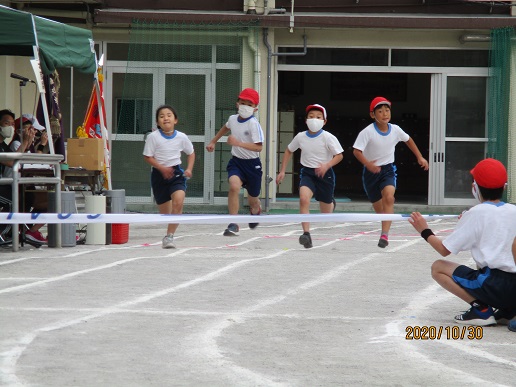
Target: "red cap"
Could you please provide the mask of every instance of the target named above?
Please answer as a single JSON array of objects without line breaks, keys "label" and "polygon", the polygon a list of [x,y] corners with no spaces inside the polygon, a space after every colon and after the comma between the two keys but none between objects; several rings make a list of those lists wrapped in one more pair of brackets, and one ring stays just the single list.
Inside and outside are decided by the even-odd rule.
[{"label": "red cap", "polygon": [[504,187],[504,186],[507,181],[507,173],[506,169],[503,164],[499,161],[491,158],[487,158],[479,162],[470,172],[478,185],[485,188],[491,189]]},{"label": "red cap", "polygon": [[326,110],[322,105],[316,104],[311,104],[313,105],[308,105],[306,108],[306,113],[308,114],[309,111],[314,110],[318,110],[322,112],[324,120],[328,119],[327,118],[327,115]]},{"label": "red cap", "polygon": [[258,105],[259,103],[259,95],[257,91],[251,88],[247,88],[243,90],[242,90],[239,95],[238,97],[239,99],[251,101],[253,104]]},{"label": "red cap", "polygon": [[370,107],[370,112],[373,112],[376,107],[380,105],[385,104],[391,107],[391,102],[385,98],[380,96],[377,96],[379,97],[375,97],[371,102]]},{"label": "red cap", "polygon": [[[31,123],[32,125],[32,121],[26,117],[23,116],[21,117],[22,121],[22,125],[26,123]],[[20,124],[20,118],[17,118],[15,121],[15,128],[18,129],[21,127]]]}]

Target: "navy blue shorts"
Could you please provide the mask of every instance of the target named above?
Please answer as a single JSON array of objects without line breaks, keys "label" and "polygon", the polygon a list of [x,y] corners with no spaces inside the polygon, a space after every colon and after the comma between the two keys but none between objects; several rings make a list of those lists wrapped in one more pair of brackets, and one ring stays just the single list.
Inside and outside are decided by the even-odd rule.
[{"label": "navy blue shorts", "polygon": [[158,205],[163,204],[171,200],[171,196],[175,191],[180,190],[186,191],[186,179],[183,174],[184,170],[178,165],[174,167],[174,176],[169,179],[164,179],[160,171],[152,167],[151,178],[151,185],[154,197]]},{"label": "navy blue shorts", "polygon": [[397,179],[396,167],[393,163],[381,166],[381,172],[376,174],[372,173],[364,167],[362,176],[363,186],[367,196],[370,202],[374,203],[382,199],[382,190],[387,186],[394,186],[396,189]]},{"label": "navy blue shorts", "polygon": [[309,188],[314,193],[314,197],[317,201],[329,204],[332,203],[334,197],[335,181],[335,174],[332,168],[327,171],[323,178],[318,177],[315,172],[315,168],[303,167],[300,171],[300,187],[305,186]]},{"label": "navy blue shorts", "polygon": [[452,277],[454,281],[476,299],[487,305],[497,308],[512,310],[516,310],[516,273],[510,273],[495,269],[491,269],[487,267],[477,270],[464,265],[460,265],[454,271]]},{"label": "navy blue shorts", "polygon": [[252,197],[257,197],[260,195],[262,178],[262,166],[260,158],[250,159],[241,159],[233,156],[229,161],[227,167],[228,179],[232,176],[238,176],[242,182],[242,186],[247,190],[248,194]]}]

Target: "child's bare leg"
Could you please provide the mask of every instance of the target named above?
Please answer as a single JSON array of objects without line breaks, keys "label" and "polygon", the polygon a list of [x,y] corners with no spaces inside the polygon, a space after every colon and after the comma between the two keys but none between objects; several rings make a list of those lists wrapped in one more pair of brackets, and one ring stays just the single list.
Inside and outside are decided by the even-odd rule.
[{"label": "child's bare leg", "polygon": [[[171,196],[172,200],[168,202],[169,204],[169,210],[168,214],[182,214],[184,202],[185,195],[185,191],[179,190],[174,192]],[[168,224],[167,230],[167,234],[174,234],[177,229],[179,224]]]},{"label": "child's bare leg", "polygon": [[[171,200],[159,205],[158,206],[158,210],[160,214],[172,214],[172,200]],[[176,227],[178,226],[176,225],[175,229],[173,224],[169,224],[167,228],[167,234],[174,233]],[[170,230],[172,229],[173,231]]]},{"label": "child's bare leg", "polygon": [[255,215],[260,213],[261,205],[260,199],[257,197],[248,196],[248,203],[251,210],[251,213]]},{"label": "child's bare leg", "polygon": [[228,206],[228,210],[230,215],[237,215],[239,208],[239,196],[240,190],[242,186],[242,181],[238,176],[234,175],[229,178]]},{"label": "child's bare leg", "polygon": [[[387,214],[394,214],[394,210],[395,196],[394,198],[395,190],[395,186],[386,186],[382,191],[382,200],[381,198],[382,206],[382,212],[380,213]],[[382,221],[382,234],[388,234],[391,226],[392,221]]]},{"label": "child's bare leg", "polygon": [[[313,195],[313,193],[308,187],[304,186],[303,186],[301,187],[300,188],[300,213],[303,214],[309,214],[310,212],[310,201]],[[309,232],[310,228],[310,223],[308,222],[302,222],[302,227],[304,232]]]},{"label": "child's bare leg", "polygon": [[436,260],[432,265],[431,270],[432,278],[438,283],[445,289],[456,296],[468,303],[472,302],[476,299],[472,296],[455,282],[452,277],[453,273],[458,266],[460,266],[459,264],[445,260]]},{"label": "child's bare leg", "polygon": [[[382,199],[379,200],[373,203],[373,208],[375,212],[375,213],[379,214],[383,214],[384,212],[383,207],[383,203]],[[384,228],[384,222],[382,222],[382,232]]]},{"label": "child's bare leg", "polygon": [[332,213],[333,211],[333,203],[329,203],[319,202],[320,212],[323,213]]}]

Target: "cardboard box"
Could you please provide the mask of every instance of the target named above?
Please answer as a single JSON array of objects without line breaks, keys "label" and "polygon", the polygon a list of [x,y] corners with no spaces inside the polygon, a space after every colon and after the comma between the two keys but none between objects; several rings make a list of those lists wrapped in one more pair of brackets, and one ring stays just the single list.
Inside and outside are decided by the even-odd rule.
[{"label": "cardboard box", "polygon": [[93,138],[69,138],[67,141],[67,156],[66,161],[69,167],[81,167],[87,170],[95,170],[102,171],[104,168],[104,152],[103,139]]}]

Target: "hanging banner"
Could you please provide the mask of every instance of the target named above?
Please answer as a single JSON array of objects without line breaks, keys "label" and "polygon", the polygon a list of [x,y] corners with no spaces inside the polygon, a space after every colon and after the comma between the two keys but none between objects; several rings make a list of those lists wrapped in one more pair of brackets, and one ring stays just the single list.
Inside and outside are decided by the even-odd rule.
[{"label": "hanging banner", "polygon": [[80,138],[96,138],[103,139],[104,145],[104,154],[103,187],[108,190],[112,189],[111,185],[110,158],[110,154],[108,132],[105,126],[106,124],[106,116],[103,89],[103,55],[98,63],[97,71],[83,124],[77,128],[77,136]]},{"label": "hanging banner", "polygon": [[[97,98],[96,85],[93,85],[92,91],[83,125],[77,129],[77,133],[78,137],[101,138],[103,137],[102,129],[99,111],[99,104]],[[103,88],[100,73],[99,75],[99,87],[100,91],[102,108],[101,109],[104,115],[104,122],[106,122],[104,105],[103,94]]]}]

